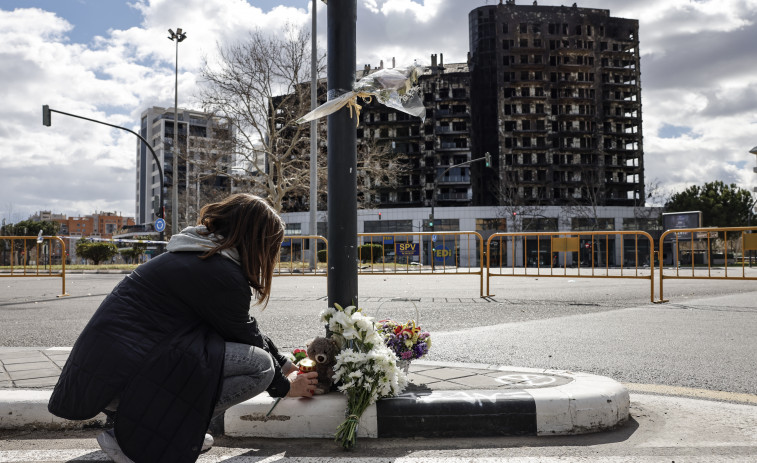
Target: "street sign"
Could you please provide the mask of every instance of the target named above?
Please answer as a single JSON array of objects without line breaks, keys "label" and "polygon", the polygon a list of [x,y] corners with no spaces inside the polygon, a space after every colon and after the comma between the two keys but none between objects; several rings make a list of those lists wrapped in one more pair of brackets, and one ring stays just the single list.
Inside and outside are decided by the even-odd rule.
[{"label": "street sign", "polygon": [[164,231],[166,227],[166,223],[164,219],[163,218],[159,218],[155,220],[154,227],[156,231],[160,232]]},{"label": "street sign", "polygon": [[432,242],[436,242],[437,240],[437,235],[432,235]]},{"label": "street sign", "polygon": [[[443,262],[453,258],[452,252],[447,246],[440,245],[433,248],[433,252],[434,258],[437,262]],[[451,264],[451,262],[448,263]]]},{"label": "street sign", "polygon": [[419,243],[395,243],[395,255],[405,257],[414,256],[418,256],[420,249]]}]

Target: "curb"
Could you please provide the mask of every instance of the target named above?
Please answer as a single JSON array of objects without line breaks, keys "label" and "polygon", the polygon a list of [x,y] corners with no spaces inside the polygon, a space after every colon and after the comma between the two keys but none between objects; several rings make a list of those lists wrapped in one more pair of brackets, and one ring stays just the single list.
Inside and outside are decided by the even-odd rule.
[{"label": "curb", "polygon": [[104,426],[107,417],[101,413],[91,420],[81,421],[70,421],[54,416],[48,411],[47,406],[52,390],[0,390],[0,429],[39,428],[52,430]]},{"label": "curb", "polygon": [[[596,432],[614,428],[628,421],[630,405],[629,393],[623,385],[607,377],[561,370],[551,370],[475,364],[415,361],[413,365],[440,367],[472,368],[506,372],[511,376],[514,371],[525,378],[552,377],[565,378],[565,383],[555,387],[530,387],[507,389],[430,390],[405,392],[398,397],[382,400],[368,408],[361,418],[357,436],[378,438],[393,437],[472,437],[528,435],[570,435]],[[333,392],[315,399],[283,399],[266,419],[266,415],[274,404],[274,398],[259,396],[229,409],[224,417],[225,434],[232,437],[333,438],[334,431],[344,419],[347,400],[342,393]]]},{"label": "curb", "polygon": [[[597,432],[614,428],[628,421],[630,402],[628,390],[621,384],[607,377],[561,370],[552,370],[476,364],[421,361],[412,362],[415,368],[431,368],[448,367],[482,370],[506,386],[500,389],[431,390],[427,387],[414,385],[398,397],[381,400],[364,411],[358,429],[358,436],[365,438],[411,437],[474,437],[528,435],[567,435]],[[337,427],[344,419],[347,400],[343,393],[333,392],[313,399],[283,398],[267,417],[276,400],[264,394],[230,408],[224,416],[224,435],[234,437],[303,438],[332,438]],[[106,417],[102,414],[85,422],[59,419],[46,411],[51,390],[0,390],[0,429],[15,429],[29,427],[57,429],[105,425]]]}]

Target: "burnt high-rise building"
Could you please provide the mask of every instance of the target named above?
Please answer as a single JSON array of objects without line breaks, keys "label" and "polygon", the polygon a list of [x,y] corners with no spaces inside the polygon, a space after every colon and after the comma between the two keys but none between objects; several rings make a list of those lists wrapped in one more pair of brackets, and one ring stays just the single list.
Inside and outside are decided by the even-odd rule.
[{"label": "burnt high-rise building", "polygon": [[471,104],[471,157],[475,159],[488,152],[493,155],[493,169],[476,169],[479,177],[473,183],[473,204],[638,206],[644,204],[644,191],[638,20],[611,17],[609,10],[559,6],[516,5],[514,0],[499,4],[477,8],[469,13]]}]

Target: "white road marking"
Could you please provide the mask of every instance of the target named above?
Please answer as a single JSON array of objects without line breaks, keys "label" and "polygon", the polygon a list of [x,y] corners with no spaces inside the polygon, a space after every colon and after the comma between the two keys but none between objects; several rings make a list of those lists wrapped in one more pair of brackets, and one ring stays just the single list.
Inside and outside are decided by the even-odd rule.
[{"label": "white road marking", "polygon": [[[651,456],[630,455],[626,456],[583,456],[531,457],[508,457],[504,456],[479,458],[473,457],[308,457],[286,457],[284,453],[270,456],[243,455],[256,450],[248,449],[234,449],[229,451],[223,450],[224,455],[213,455],[205,454],[200,456],[198,463],[218,463],[222,462],[235,463],[346,463],[585,463],[589,462],[604,463],[655,463],[673,461],[677,458],[665,455]],[[31,450],[20,450],[0,451],[0,463],[34,462],[111,461],[100,449],[91,449]],[[753,463],[753,456],[743,456],[711,455],[698,457],[685,456],[686,463],[711,463],[714,457],[718,462],[729,463]]]}]

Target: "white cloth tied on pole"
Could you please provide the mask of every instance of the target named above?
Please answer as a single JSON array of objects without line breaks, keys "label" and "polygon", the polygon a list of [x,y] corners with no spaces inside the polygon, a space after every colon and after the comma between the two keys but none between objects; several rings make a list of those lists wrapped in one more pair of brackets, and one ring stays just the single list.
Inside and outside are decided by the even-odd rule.
[{"label": "white cloth tied on pole", "polygon": [[359,117],[361,106],[356,99],[360,98],[369,103],[374,97],[380,103],[386,106],[425,120],[426,111],[419,93],[419,87],[415,85],[422,67],[415,65],[404,68],[381,69],[360,79],[350,91],[344,91],[336,97],[330,92],[328,101],[296,121],[300,124],[326,116],[335,112],[345,106],[349,108],[351,117],[354,108],[356,121],[356,125],[359,125]]}]

